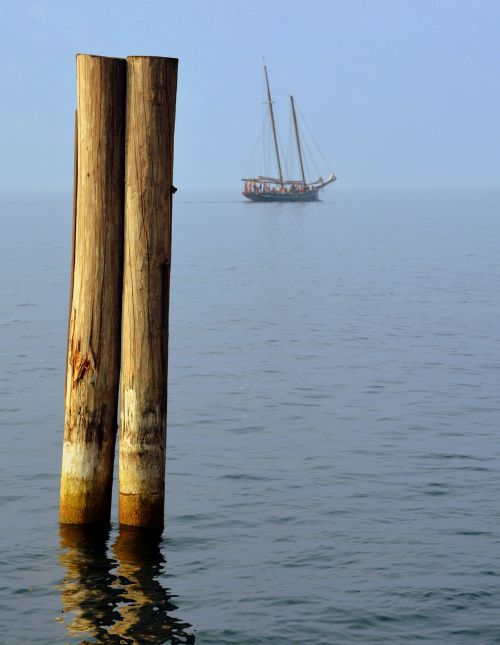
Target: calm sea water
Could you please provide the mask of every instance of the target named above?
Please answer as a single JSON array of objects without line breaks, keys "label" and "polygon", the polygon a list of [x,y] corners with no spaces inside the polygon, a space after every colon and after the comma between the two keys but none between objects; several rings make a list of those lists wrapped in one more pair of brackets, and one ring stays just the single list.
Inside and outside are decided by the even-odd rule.
[{"label": "calm sea water", "polygon": [[162,538],[118,532],[115,507],[112,526],[104,534],[58,529],[57,512],[63,417],[63,385],[67,316],[71,198],[46,195],[4,195],[0,197],[0,422],[0,643],[193,643],[200,645],[239,645],[381,643],[500,643],[500,302],[500,194],[487,193],[349,193],[333,188],[319,204],[263,205],[242,202],[238,195],[176,196],[168,436],[167,529]]}]

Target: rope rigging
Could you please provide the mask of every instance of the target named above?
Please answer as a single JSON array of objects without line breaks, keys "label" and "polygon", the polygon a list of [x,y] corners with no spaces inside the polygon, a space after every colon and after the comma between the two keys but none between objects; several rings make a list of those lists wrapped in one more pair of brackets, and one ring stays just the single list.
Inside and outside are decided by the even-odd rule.
[{"label": "rope rigging", "polygon": [[[304,168],[306,177],[311,177],[311,167],[313,167],[318,177],[324,174],[316,161],[314,151],[309,140],[313,142],[328,170],[330,165],[305,120],[302,112],[299,107],[295,104],[296,109],[300,117],[297,124],[302,146]],[[268,110],[267,101],[264,105],[262,125],[262,132],[254,147],[245,167],[248,168],[249,162],[255,160],[256,149],[260,143],[262,147],[262,157],[263,165],[258,174],[266,176],[274,176],[276,172],[276,164],[273,158],[273,148],[271,124]],[[277,142],[287,179],[299,179],[300,171],[292,114],[292,107],[290,106],[286,149],[284,149],[278,129],[276,130]],[[308,137],[304,136],[304,125],[307,130]]]},{"label": "rope rigging", "polygon": [[305,119],[300,109],[301,108],[296,107],[300,115],[302,123],[304,124],[311,139],[316,146],[317,149],[326,165],[327,169],[331,168],[331,166],[322,151],[314,136]]}]

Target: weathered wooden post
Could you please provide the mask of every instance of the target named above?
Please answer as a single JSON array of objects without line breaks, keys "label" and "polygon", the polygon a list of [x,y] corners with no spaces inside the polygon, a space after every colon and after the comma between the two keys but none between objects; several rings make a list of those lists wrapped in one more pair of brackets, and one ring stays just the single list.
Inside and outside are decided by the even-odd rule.
[{"label": "weathered wooden post", "polygon": [[147,527],[163,527],[166,446],[167,368],[172,199],[173,153],[177,75],[177,58],[127,57],[125,240],[120,406],[119,483],[119,522],[124,525]]},{"label": "weathered wooden post", "polygon": [[119,384],[120,338],[123,264],[124,155],[126,60],[86,55],[77,55],[77,185],[74,239],[74,254],[68,338],[65,402],[65,422],[61,482],[60,521],[65,524],[85,524],[109,521],[117,418],[117,403]]}]

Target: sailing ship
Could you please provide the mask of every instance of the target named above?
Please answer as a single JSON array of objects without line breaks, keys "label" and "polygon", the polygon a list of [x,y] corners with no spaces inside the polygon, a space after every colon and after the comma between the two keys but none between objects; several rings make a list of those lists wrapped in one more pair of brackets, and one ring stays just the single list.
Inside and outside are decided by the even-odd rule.
[{"label": "sailing ship", "polygon": [[267,95],[267,102],[271,124],[278,177],[256,176],[258,177],[243,178],[244,186],[242,194],[251,201],[266,202],[301,202],[318,201],[320,191],[337,179],[332,171],[325,181],[321,176],[316,181],[307,181],[305,172],[303,148],[300,130],[298,124],[294,98],[290,94],[291,116],[293,126],[296,150],[298,157],[301,179],[285,179],[282,168],[282,163],[278,141],[278,137],[269,81],[267,66],[264,65],[265,80]]}]

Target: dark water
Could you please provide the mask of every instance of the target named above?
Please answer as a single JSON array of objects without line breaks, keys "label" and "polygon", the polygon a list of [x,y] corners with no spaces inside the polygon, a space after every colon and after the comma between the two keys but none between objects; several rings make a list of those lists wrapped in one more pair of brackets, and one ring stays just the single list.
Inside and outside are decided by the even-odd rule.
[{"label": "dark water", "polygon": [[499,385],[500,349],[500,195],[489,193],[348,193],[332,188],[325,203],[261,205],[240,202],[237,195],[200,202],[178,193],[176,201],[170,371],[167,530],[162,538],[117,532],[115,508],[109,533],[60,532],[57,521],[58,485],[63,417],[63,384],[68,286],[70,200],[55,196],[3,195],[0,200],[0,361],[1,478],[0,585],[0,642],[5,643],[191,643],[213,645],[388,643],[500,643],[500,406]]}]

